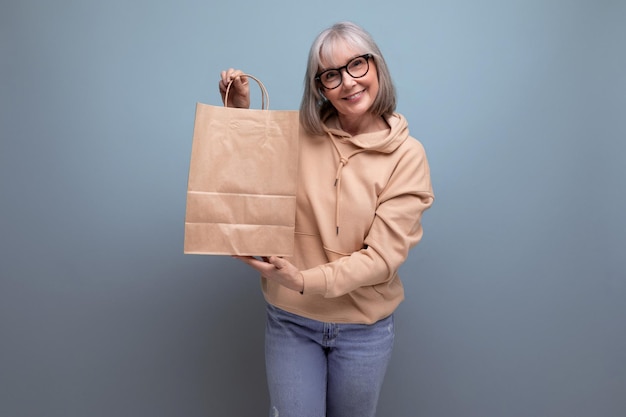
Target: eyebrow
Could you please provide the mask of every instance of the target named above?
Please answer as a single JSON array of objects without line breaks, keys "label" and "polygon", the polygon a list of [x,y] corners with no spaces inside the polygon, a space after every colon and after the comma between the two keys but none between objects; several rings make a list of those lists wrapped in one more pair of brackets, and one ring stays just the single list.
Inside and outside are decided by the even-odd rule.
[{"label": "eyebrow", "polygon": [[316,73],[320,74],[323,72],[331,70],[336,70],[345,66],[350,62],[356,58],[363,57],[361,56],[366,55],[366,53],[364,54],[358,54],[348,59],[345,64],[340,66],[327,68],[322,68]]}]

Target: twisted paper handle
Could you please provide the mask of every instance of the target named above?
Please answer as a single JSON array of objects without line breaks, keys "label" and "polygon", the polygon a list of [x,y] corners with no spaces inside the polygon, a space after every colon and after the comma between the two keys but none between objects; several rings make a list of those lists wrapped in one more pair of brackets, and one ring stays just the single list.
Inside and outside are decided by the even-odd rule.
[{"label": "twisted paper handle", "polygon": [[227,87],[224,100],[224,106],[227,107],[228,93],[229,95],[230,88],[234,80],[239,77],[244,76],[252,79],[256,81],[259,86],[261,90],[261,96],[262,104],[261,108],[265,110],[269,108],[269,96],[265,86],[259,79],[249,74],[242,74],[230,81]]}]

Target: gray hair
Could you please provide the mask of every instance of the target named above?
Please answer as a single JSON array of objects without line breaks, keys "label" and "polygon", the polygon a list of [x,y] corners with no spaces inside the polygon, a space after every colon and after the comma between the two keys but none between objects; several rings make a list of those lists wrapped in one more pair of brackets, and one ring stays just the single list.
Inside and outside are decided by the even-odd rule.
[{"label": "gray hair", "polygon": [[320,69],[322,60],[338,65],[332,62],[334,52],[341,40],[363,54],[367,53],[371,54],[377,68],[379,87],[379,91],[370,110],[376,116],[389,117],[396,109],[396,92],[386,63],[379,48],[369,33],[354,23],[348,22],[339,22],[321,32],[314,41],[310,49],[304,83],[304,90],[300,107],[300,125],[310,134],[324,134],[325,130],[324,121],[338,112],[324,96],[321,91],[321,86],[315,78]]}]

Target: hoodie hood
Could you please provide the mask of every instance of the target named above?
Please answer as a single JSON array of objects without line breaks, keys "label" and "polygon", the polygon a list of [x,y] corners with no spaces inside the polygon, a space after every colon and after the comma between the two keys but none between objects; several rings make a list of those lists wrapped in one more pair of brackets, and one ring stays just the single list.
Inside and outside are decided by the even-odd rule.
[{"label": "hoodie hood", "polygon": [[383,131],[361,134],[353,136],[341,129],[338,119],[335,115],[325,121],[327,128],[327,133],[340,142],[346,143],[350,143],[358,148],[362,151],[372,151],[384,153],[390,153],[396,150],[409,136],[408,123],[403,115],[395,113],[386,119],[386,120],[391,129]]},{"label": "hoodie hood", "polygon": [[[338,236],[340,228],[339,221],[341,209],[342,185],[341,181],[343,169],[348,165],[350,158],[364,152],[376,152],[388,154],[396,150],[409,136],[408,124],[405,118],[400,114],[395,113],[386,120],[391,129],[371,133],[361,134],[355,136],[351,135],[340,128],[338,119],[335,117],[329,118],[325,123],[327,127],[326,131],[333,146],[336,151],[339,158],[334,184],[336,193],[335,208],[336,233]],[[348,150],[340,144],[352,144],[352,149]]]}]

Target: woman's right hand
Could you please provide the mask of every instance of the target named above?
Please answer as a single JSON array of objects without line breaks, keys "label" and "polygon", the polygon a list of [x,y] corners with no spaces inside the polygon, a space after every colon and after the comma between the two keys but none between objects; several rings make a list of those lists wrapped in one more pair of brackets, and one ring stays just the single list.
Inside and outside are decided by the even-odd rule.
[{"label": "woman's right hand", "polygon": [[221,72],[221,78],[219,82],[219,90],[224,104],[226,96],[225,97],[228,84],[232,81],[228,96],[228,107],[245,108],[250,108],[250,92],[248,78],[249,77],[243,76],[243,71],[230,68],[230,69]]}]

